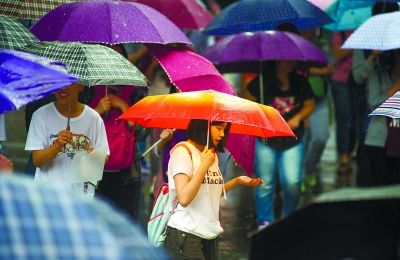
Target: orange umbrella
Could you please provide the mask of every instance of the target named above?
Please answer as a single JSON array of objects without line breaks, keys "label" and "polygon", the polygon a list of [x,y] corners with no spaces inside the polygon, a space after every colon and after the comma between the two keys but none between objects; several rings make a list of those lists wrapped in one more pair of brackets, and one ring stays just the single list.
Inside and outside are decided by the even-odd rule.
[{"label": "orange umbrella", "polygon": [[121,115],[120,118],[140,124],[144,127],[157,128],[169,128],[186,129],[191,119],[202,119],[210,121],[222,121],[231,123],[230,133],[234,133],[258,136],[264,138],[282,136],[295,136],[285,121],[278,112],[274,108],[231,95],[211,90],[201,91],[185,92],[163,95],[148,96],[138,102]]}]

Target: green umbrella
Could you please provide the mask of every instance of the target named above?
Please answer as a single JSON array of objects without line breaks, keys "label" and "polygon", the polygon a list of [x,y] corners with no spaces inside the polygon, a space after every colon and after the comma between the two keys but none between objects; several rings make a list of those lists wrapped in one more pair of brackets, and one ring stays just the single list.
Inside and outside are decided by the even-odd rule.
[{"label": "green umbrella", "polygon": [[13,0],[0,0],[0,14],[11,16],[17,18],[32,20],[38,20],[44,15],[51,10],[65,3],[74,1],[70,0]]},{"label": "green umbrella", "polygon": [[31,32],[15,19],[2,15],[0,15],[0,48],[9,49],[16,49],[28,44],[39,41]]},{"label": "green umbrella", "polygon": [[147,79],[136,67],[120,54],[108,47],[102,45],[92,44],[85,44],[74,42],[55,42],[38,42],[23,46],[20,50],[32,53],[44,57],[63,62],[67,65],[67,69],[70,74],[79,78],[81,84],[88,86],[101,85],[124,85],[147,86]]}]

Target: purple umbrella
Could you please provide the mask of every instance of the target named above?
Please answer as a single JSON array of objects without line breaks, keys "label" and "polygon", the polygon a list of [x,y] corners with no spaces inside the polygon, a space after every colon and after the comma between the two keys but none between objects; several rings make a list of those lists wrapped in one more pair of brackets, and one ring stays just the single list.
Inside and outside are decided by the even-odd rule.
[{"label": "purple umbrella", "polygon": [[0,114],[15,109],[17,109],[28,103],[41,98],[53,92],[77,81],[78,79],[68,74],[63,64],[30,54],[26,53],[8,50],[0,50]]},{"label": "purple umbrella", "polygon": [[325,55],[314,44],[302,37],[292,33],[280,31],[264,31],[252,33],[248,32],[226,37],[207,49],[203,55],[216,64],[220,71],[225,72],[259,72],[259,65],[262,61],[273,60],[287,60],[310,61],[325,63],[327,62]]},{"label": "purple umbrella", "polygon": [[262,104],[263,102],[263,78],[261,73],[263,69],[262,62],[269,60],[287,60],[310,61],[325,63],[328,61],[323,53],[312,43],[300,36],[292,33],[280,31],[265,31],[261,32],[256,32],[252,33],[248,32],[227,37],[223,39],[207,49],[203,55],[216,64],[220,71],[225,72],[258,72],[260,75],[260,98]]},{"label": "purple umbrella", "polygon": [[158,43],[162,44],[175,43],[184,43],[189,44],[190,40],[186,37],[182,31],[167,18],[157,11],[145,5],[136,3],[115,1],[89,1],[87,2],[75,2],[64,4],[54,9],[41,18],[31,29],[32,33],[38,37],[41,41],[55,41],[72,42],[70,41],[95,43],[116,44],[133,42],[146,43]]}]

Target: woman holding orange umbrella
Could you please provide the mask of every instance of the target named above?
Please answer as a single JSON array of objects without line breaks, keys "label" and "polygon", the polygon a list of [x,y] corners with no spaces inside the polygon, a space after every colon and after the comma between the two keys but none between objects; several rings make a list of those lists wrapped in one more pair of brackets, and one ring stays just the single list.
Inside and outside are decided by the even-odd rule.
[{"label": "woman holding orange umbrella", "polygon": [[[191,120],[187,130],[188,141],[177,144],[172,150],[168,166],[169,189],[172,197],[176,196],[179,203],[168,223],[165,247],[175,259],[189,258],[194,259],[218,259],[218,236],[223,230],[219,221],[220,196],[238,185],[242,185],[255,187],[262,183],[261,179],[254,179],[247,176],[239,176],[230,181],[225,183],[218,165],[217,151],[223,152],[226,138],[229,132],[230,124],[225,122],[215,121],[208,125],[208,120]],[[208,128],[210,133],[207,138]],[[209,146],[206,145],[209,138]]]},{"label": "woman holding orange umbrella", "polygon": [[265,138],[275,136],[295,136],[289,127],[275,109],[235,96],[211,90],[205,91],[196,91],[146,97],[127,110],[120,118],[132,121],[146,127],[187,129],[187,141],[176,145],[172,150],[168,166],[169,189],[170,207],[177,204],[172,202],[177,198],[178,204],[169,220],[165,246],[176,259],[194,258],[199,259],[215,259],[218,251],[218,236],[223,231],[219,219],[219,204],[221,195],[238,185],[257,186],[263,182],[259,179],[254,179],[247,176],[241,176],[225,183],[218,167],[218,159],[214,152],[223,148],[229,133],[253,135]]}]

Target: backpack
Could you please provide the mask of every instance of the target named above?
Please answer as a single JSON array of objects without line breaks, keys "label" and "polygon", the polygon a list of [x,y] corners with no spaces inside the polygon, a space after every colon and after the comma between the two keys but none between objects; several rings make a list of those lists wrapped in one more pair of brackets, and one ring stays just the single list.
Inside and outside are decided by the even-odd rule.
[{"label": "backpack", "polygon": [[134,135],[130,129],[125,121],[116,119],[103,119],[105,125],[106,133],[110,151],[110,155],[104,167],[105,170],[121,170],[130,167],[132,163],[134,158],[134,154],[135,146],[134,144],[135,140]]},{"label": "backpack", "polygon": [[[159,190],[156,198],[154,202],[152,212],[148,222],[147,228],[148,234],[148,238],[154,245],[158,247],[163,246],[166,236],[166,232],[167,224],[171,215],[173,214],[178,204],[176,197],[173,201],[173,205],[170,204],[169,193],[169,188],[167,183],[164,183]],[[179,146],[182,146],[186,148],[191,158],[192,158],[192,154],[189,148],[182,142],[177,144],[173,149]]]}]

